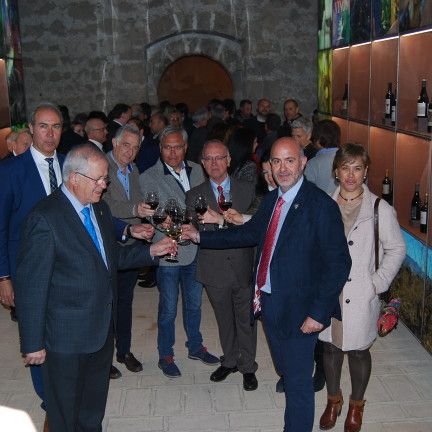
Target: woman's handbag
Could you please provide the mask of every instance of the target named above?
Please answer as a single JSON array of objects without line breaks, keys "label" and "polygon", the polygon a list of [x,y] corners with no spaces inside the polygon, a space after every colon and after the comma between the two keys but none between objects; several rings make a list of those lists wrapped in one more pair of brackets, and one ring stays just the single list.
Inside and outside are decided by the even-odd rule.
[{"label": "woman's handbag", "polygon": [[[399,311],[401,303],[399,298],[392,298],[388,303],[384,304],[381,310],[380,316],[377,322],[378,332],[379,336],[384,337],[397,327],[399,316]],[[379,218],[378,209],[380,198],[377,198],[374,205],[374,229],[375,251],[375,269],[377,272],[379,265]]]}]

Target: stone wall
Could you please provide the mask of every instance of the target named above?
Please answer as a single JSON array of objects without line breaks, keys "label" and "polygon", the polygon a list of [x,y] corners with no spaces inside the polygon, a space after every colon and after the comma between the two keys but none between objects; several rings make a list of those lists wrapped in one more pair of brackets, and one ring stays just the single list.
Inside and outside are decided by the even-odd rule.
[{"label": "stone wall", "polygon": [[316,106],[316,62],[317,0],[170,0],[83,0],[79,1],[51,0],[21,0],[19,4],[27,103],[30,108],[40,100],[50,100],[68,105],[73,113],[95,109],[109,110],[116,102],[123,101],[129,103],[146,101],[157,104],[157,86],[164,69],[173,61],[187,54],[202,54],[219,61],[229,72],[233,81],[237,103],[243,96],[255,100],[266,95],[275,105],[275,111],[280,112],[283,100],[288,96],[299,99],[303,113],[310,113]]}]

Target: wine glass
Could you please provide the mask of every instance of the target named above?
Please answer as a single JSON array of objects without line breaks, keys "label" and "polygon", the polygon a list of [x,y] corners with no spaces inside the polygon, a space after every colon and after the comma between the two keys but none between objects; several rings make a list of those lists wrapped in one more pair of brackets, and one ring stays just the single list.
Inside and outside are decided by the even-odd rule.
[{"label": "wine glass", "polygon": [[222,213],[226,211],[232,207],[232,201],[230,192],[226,191],[226,193],[224,190],[223,196],[223,200],[219,201],[218,202],[219,207]]},{"label": "wine glass", "polygon": [[181,208],[177,200],[175,199],[169,199],[166,204],[165,206],[165,210],[168,215],[173,223],[181,223],[183,219],[183,213]]},{"label": "wine glass", "polygon": [[[181,222],[172,222],[166,231],[166,235],[168,235],[168,236],[179,244],[182,232],[182,220],[179,221]],[[167,262],[175,263],[179,262],[177,257],[175,253],[170,253],[169,255],[164,258]]]},{"label": "wine glass", "polygon": [[154,210],[158,207],[159,203],[159,197],[158,192],[154,191],[150,191],[146,194],[145,199],[145,203],[149,205],[152,210]]},{"label": "wine glass", "polygon": [[[195,212],[199,215],[203,216],[206,212],[208,207],[208,204],[206,198],[202,195],[198,195],[198,196],[195,201],[194,206]],[[204,223],[202,222],[200,221],[200,223]]]},{"label": "wine glass", "polygon": [[167,219],[167,215],[168,216],[164,205],[158,205],[152,218],[153,220],[153,222],[156,226],[162,224]]},{"label": "wine glass", "polygon": [[[194,212],[189,208],[187,208],[182,210],[182,216],[183,216],[182,220],[182,224],[185,225],[190,224],[192,221],[194,217]],[[185,240],[181,239],[178,241],[178,245],[183,246],[189,245],[191,243],[190,240]]]}]

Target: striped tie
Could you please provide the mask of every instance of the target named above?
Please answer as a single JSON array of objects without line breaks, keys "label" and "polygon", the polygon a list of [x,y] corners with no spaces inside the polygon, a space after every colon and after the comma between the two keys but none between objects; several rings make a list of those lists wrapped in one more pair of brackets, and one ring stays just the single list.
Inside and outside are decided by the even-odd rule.
[{"label": "striped tie", "polygon": [[50,189],[50,193],[54,192],[58,187],[56,174],[55,173],[53,163],[54,158],[45,158],[49,165],[49,171]]}]

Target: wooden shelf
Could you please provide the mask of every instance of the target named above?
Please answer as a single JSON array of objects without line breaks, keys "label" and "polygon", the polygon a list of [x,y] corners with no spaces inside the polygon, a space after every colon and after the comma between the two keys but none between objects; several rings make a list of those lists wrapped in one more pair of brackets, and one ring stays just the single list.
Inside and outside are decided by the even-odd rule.
[{"label": "wooden shelf", "polygon": [[370,73],[370,59],[371,43],[351,47],[349,53],[350,53],[349,62],[349,92],[348,117],[367,122],[369,119],[369,95]]}]

